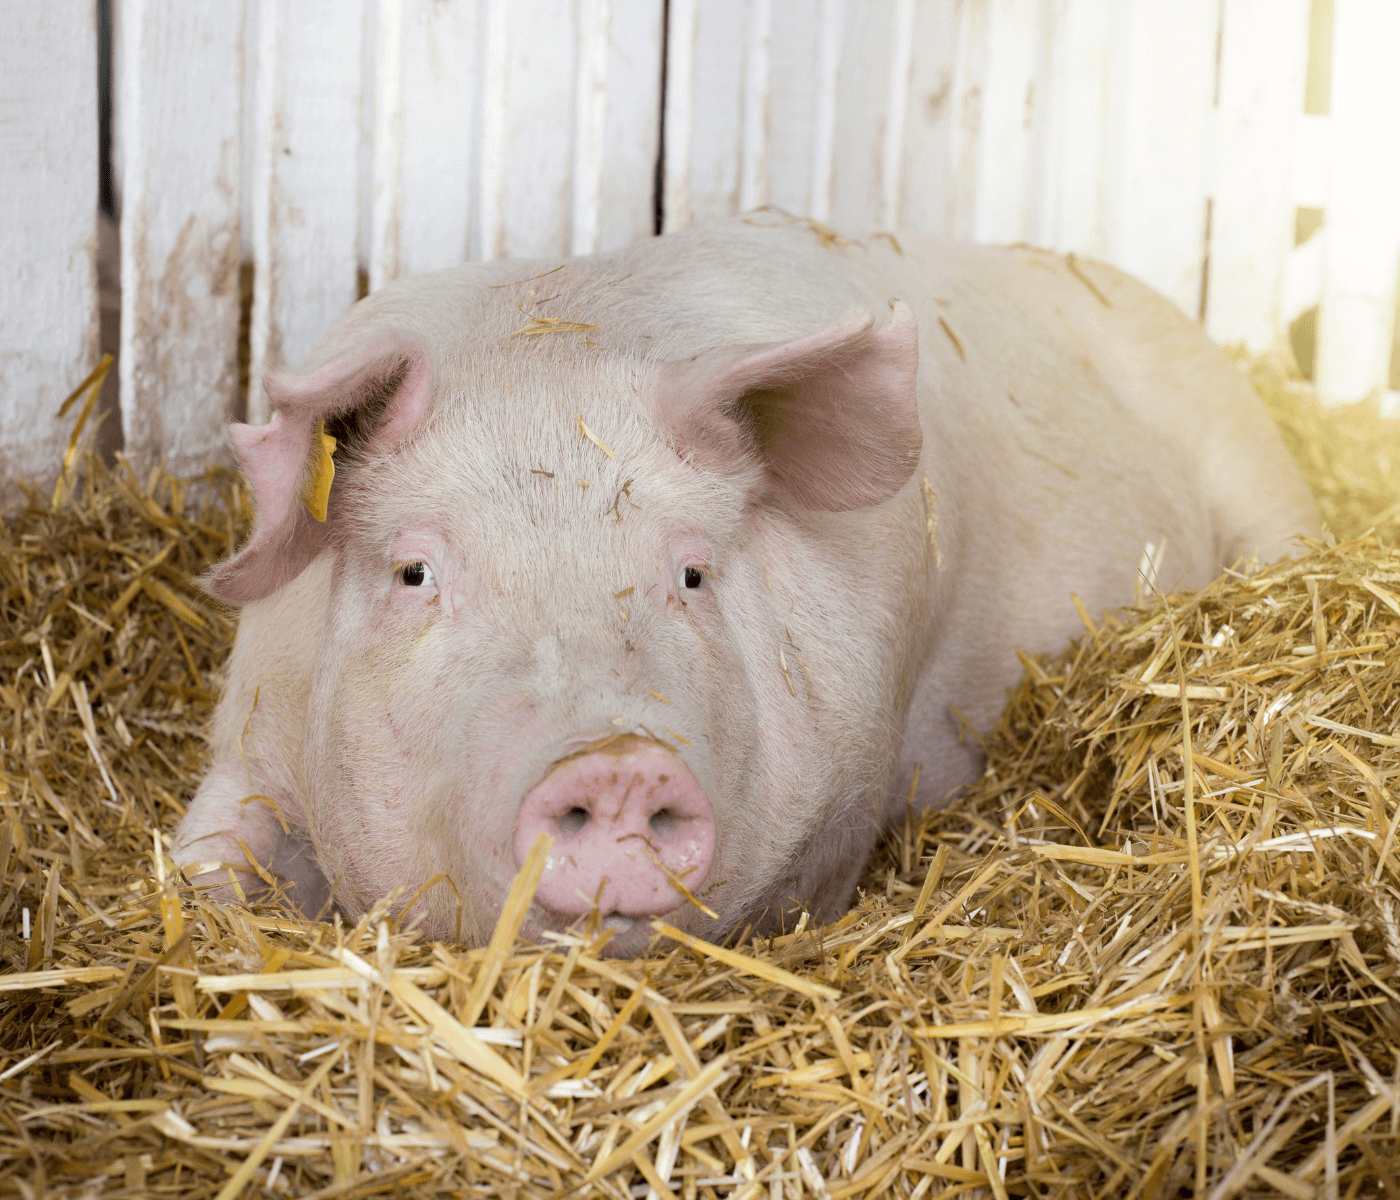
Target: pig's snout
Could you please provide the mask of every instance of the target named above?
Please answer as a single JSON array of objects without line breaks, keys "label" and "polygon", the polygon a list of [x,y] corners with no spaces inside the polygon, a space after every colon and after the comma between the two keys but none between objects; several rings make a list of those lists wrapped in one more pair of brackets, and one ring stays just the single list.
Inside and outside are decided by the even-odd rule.
[{"label": "pig's snout", "polygon": [[663,744],[628,736],[562,760],[524,797],[513,838],[516,863],[521,864],[540,832],[555,838],[535,899],[559,914],[582,915],[596,903],[602,913],[635,917],[666,912],[684,900],[669,881],[675,877],[691,892],[699,888],[709,869],[715,848],[715,818],[707,797],[685,764]]}]

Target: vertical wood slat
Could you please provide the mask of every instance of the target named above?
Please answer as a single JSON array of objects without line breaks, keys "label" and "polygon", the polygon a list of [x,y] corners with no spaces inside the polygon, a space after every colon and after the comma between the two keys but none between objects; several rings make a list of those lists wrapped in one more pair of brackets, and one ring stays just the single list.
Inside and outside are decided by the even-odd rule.
[{"label": "vertical wood slat", "polygon": [[115,74],[120,93],[124,176],[122,219],[122,315],[119,363],[123,429],[127,454],[144,467],[164,458],[175,473],[194,472],[223,451],[225,426],[237,400],[241,191],[241,4],[168,6],[145,0],[127,0],[123,7]]},{"label": "vertical wood slat", "polygon": [[772,30],[772,0],[753,0],[745,51],[744,78],[740,118],[741,134],[741,155],[737,204],[739,211],[746,211],[768,205],[770,192],[770,119],[772,72],[771,52]]},{"label": "vertical wood slat", "polygon": [[[405,56],[405,0],[374,0],[374,54],[370,178],[370,242],[368,258],[368,286],[373,292],[401,274],[404,146]],[[417,120],[427,119],[423,113]]]},{"label": "vertical wood slat", "polygon": [[[826,33],[835,14],[839,22],[841,0],[824,0],[819,7],[808,0],[671,0],[668,43],[664,216],[666,232],[771,203],[794,212],[816,215],[823,205],[814,201],[814,178],[824,173],[814,169],[814,155],[821,155],[823,125],[829,166],[833,95],[823,95],[823,80],[829,76],[827,92],[834,92],[836,41]],[[820,65],[824,46],[830,65]]]},{"label": "vertical wood slat", "polygon": [[369,264],[369,284],[371,292],[400,276],[447,268],[470,257],[471,227],[484,7],[480,0],[377,0],[372,167],[374,213]]},{"label": "vertical wood slat", "polygon": [[575,73],[574,128],[571,182],[569,248],[573,254],[595,253],[599,245],[604,153],[608,114],[609,48],[612,20],[613,0],[577,0],[578,23]]},{"label": "vertical wood slat", "polygon": [[270,416],[260,377],[269,368],[297,366],[336,319],[355,301],[358,288],[360,107],[364,9],[340,0],[258,0],[258,63],[252,207],[255,285],[250,337],[252,358],[248,402],[248,420],[260,424]]},{"label": "vertical wood slat", "polygon": [[1322,299],[1318,332],[1317,384],[1324,400],[1352,402],[1386,388],[1396,307],[1397,266],[1400,261],[1400,156],[1395,153],[1400,122],[1400,74],[1393,59],[1400,42],[1400,7],[1391,0],[1336,0],[1334,9],[1331,113],[1331,178],[1324,230]]},{"label": "vertical wood slat", "polygon": [[576,20],[571,0],[533,0],[528,4],[493,0],[490,5],[479,209],[481,222],[473,256],[483,258],[567,255],[570,250],[571,187],[576,93]]},{"label": "vertical wood slat", "polygon": [[913,46],[900,152],[903,159],[898,189],[896,223],[936,235],[950,235],[956,225],[955,210],[958,191],[952,170],[956,126],[963,117],[962,97],[955,93],[960,6],[956,0],[914,0],[911,37]]},{"label": "vertical wood slat", "polygon": [[1105,167],[1105,258],[1159,290],[1193,318],[1199,314],[1205,242],[1205,174],[1210,115],[1213,102],[1218,0],[1175,0],[1169,5],[1153,0],[1123,0],[1111,8],[1115,24],[1109,39],[1114,50],[1110,65],[1110,116]]},{"label": "vertical wood slat", "polygon": [[408,274],[450,267],[466,259],[470,255],[472,206],[479,118],[483,8],[482,0],[457,0],[449,5],[436,0],[409,0],[410,15],[405,33],[404,112],[414,118],[404,123],[403,144],[400,274]]},{"label": "vertical wood slat", "polygon": [[914,51],[915,0],[847,0],[829,5],[822,31],[822,107],[831,106],[819,118],[819,134],[830,127],[830,160],[824,163],[821,148],[814,155],[814,209],[820,207],[835,224],[861,232],[897,224],[902,187],[905,133]]},{"label": "vertical wood slat", "polygon": [[950,193],[947,200],[946,236],[971,240],[975,234],[976,210],[980,180],[981,147],[984,130],[985,85],[989,73],[990,31],[990,0],[966,0],[957,9],[957,27],[953,68],[948,150]]},{"label": "vertical wood slat", "polygon": [[915,51],[914,30],[916,14],[916,0],[896,0],[891,33],[890,73],[881,161],[881,187],[879,225],[892,230],[899,222],[904,173],[904,152]]},{"label": "vertical wood slat", "polygon": [[[370,256],[371,291],[400,275],[451,266],[469,257],[590,253],[623,245],[652,232],[654,175],[660,124],[661,0],[581,0],[574,9],[558,0],[510,4],[472,0],[378,0],[373,151],[374,231]],[[577,29],[560,19],[570,11],[577,15]]]},{"label": "vertical wood slat", "polygon": [[829,222],[834,220],[837,122],[843,38],[846,15],[844,0],[822,0],[819,12],[816,69],[816,99],[813,128],[812,173],[806,213],[818,221]]},{"label": "vertical wood slat", "polygon": [[666,100],[663,121],[664,156],[662,190],[663,232],[684,228],[691,224],[691,155],[694,126],[694,88],[700,0],[669,0],[666,46]]},{"label": "vertical wood slat", "polygon": [[746,50],[750,42],[754,4],[748,0],[674,0],[671,7],[672,73],[668,73],[668,109],[674,101],[676,121],[668,111],[666,169],[668,175],[666,230],[732,214],[738,210],[741,163],[744,157],[743,128]]},{"label": "vertical wood slat", "polygon": [[1106,138],[1112,101],[1109,94],[1112,0],[1067,0],[1059,7],[1048,39],[1049,69],[1044,91],[1044,167],[1039,200],[1029,233],[1030,241],[1059,250],[1104,257],[1106,249],[1104,172],[1107,152]]},{"label": "vertical wood slat", "polygon": [[764,117],[762,159],[763,170],[759,172],[757,150],[753,157],[755,177],[743,197],[751,195],[757,204],[771,204],[786,211],[805,214],[810,210],[818,107],[819,72],[813,69],[821,53],[824,24],[813,18],[814,6],[810,0],[770,0],[763,58],[764,73],[752,72],[756,87],[762,77]]},{"label": "vertical wood slat", "polygon": [[0,478],[11,480],[56,471],[68,435],[70,418],[56,421],[58,405],[95,365],[98,329],[98,302],[96,281],[97,151],[96,34],[92,0],[51,0],[43,4],[0,5],[0,199],[0,315],[4,323],[0,346]]},{"label": "vertical wood slat", "polygon": [[[576,152],[574,163],[574,223],[572,243],[575,254],[618,249],[655,232],[654,189],[661,120],[660,72],[661,66],[663,6],[658,0],[591,0],[602,9],[593,27],[591,61],[602,65],[602,72],[588,79],[594,105],[593,128],[601,127],[597,156],[583,163]],[[580,96],[585,82],[580,76]]]},{"label": "vertical wood slat", "polygon": [[1262,354],[1288,333],[1283,314],[1284,274],[1294,235],[1293,154],[1302,109],[1308,50],[1309,0],[1226,0],[1221,42],[1221,75],[1217,120],[1206,329],[1211,336],[1222,343],[1243,342],[1250,351]]},{"label": "vertical wood slat", "polygon": [[[1290,203],[1299,207],[1325,209],[1330,178],[1330,120],[1326,115],[1304,113],[1297,118],[1292,156],[1293,164]],[[1301,245],[1291,246],[1285,265],[1280,317],[1280,324],[1285,330],[1306,311],[1319,305],[1322,291],[1324,231],[1316,229]]]},{"label": "vertical wood slat", "polygon": [[675,230],[695,221],[731,215],[770,203],[786,210],[862,229],[897,222],[904,170],[904,134],[913,67],[917,0],[823,0],[819,5],[793,0],[727,0],[695,6],[687,0],[672,3],[667,107],[666,228]]},{"label": "vertical wood slat", "polygon": [[1326,238],[1320,230],[1304,242],[1291,250],[1285,262],[1284,282],[1280,302],[1280,326],[1285,330],[1307,310],[1318,307],[1322,296],[1323,255]]},{"label": "vertical wood slat", "polygon": [[897,188],[897,173],[888,158],[888,131],[899,119],[890,112],[895,98],[893,84],[901,69],[896,35],[901,5],[895,0],[842,0],[839,22],[833,18],[823,31],[836,50],[836,70],[831,98],[831,160],[821,187],[814,180],[814,192],[824,200],[825,219],[861,234],[883,225],[892,192]]},{"label": "vertical wood slat", "polygon": [[1043,135],[1046,92],[1041,74],[1042,11],[1046,6],[1039,0],[990,0],[988,66],[984,87],[977,173],[977,194],[973,233],[978,241],[1007,242],[1026,240],[1030,226],[1036,140]]}]

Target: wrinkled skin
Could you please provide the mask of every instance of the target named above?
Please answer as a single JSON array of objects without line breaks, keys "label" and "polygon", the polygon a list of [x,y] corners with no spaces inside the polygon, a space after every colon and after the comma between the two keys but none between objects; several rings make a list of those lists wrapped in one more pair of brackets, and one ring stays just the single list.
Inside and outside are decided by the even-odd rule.
[{"label": "wrinkled skin", "polygon": [[[936,243],[908,235],[833,245],[801,222],[770,216],[675,233],[613,254],[570,261],[482,263],[393,284],[353,308],[300,371],[267,380],[280,417],[262,430],[235,429],[235,444],[258,501],[259,524],[247,547],[210,577],[214,595],[245,605],[213,734],[213,765],[176,836],[175,858],[204,883],[228,879],[206,864],[228,862],[254,887],[236,838],[295,885],[293,896],[311,914],[330,901],[352,917],[398,886],[403,895],[445,873],[412,910],[431,935],[484,941],[518,866],[522,804],[559,761],[620,733],[678,756],[713,811],[713,861],[688,882],[718,920],[664,887],[666,920],[706,937],[780,926],[805,905],[821,920],[841,912],[879,832],[907,806],[944,803],[981,771],[980,756],[952,709],[985,731],[1021,670],[1015,653],[1055,650],[1079,629],[1071,591],[1093,612],[1131,601],[1147,543],[1156,548],[1161,586],[1200,585],[1242,557],[1276,558],[1317,516],[1259,403],[1221,353],[1167,302],[1111,268],[1083,263],[1103,299],[1048,253]],[[301,504],[318,418],[341,439],[324,525]],[[617,953],[641,952],[653,936],[648,915],[605,914]],[[581,918],[535,904],[524,928],[533,937]]]}]

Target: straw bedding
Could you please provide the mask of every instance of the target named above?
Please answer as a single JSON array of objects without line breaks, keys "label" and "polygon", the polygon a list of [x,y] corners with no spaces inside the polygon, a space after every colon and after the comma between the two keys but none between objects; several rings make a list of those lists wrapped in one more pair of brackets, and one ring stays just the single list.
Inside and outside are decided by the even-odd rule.
[{"label": "straw bedding", "polygon": [[871,862],[857,907],[839,922],[725,948],[689,942],[642,961],[604,960],[588,935],[536,947],[514,939],[530,884],[520,880],[490,946],[470,951],[421,941],[378,910],[356,924],[303,922],[272,906],[216,906],[191,893],[161,849],[201,773],[204,725],[233,625],[190,581],[246,531],[248,499],[234,476],[212,468],[195,489],[161,474],[74,460],[54,501],[36,492],[0,528],[0,748],[0,1195],[44,1196],[611,1196],[615,1197],[1400,1196],[1400,803],[1400,661],[1392,647],[1400,625],[1400,434],[1368,410],[1326,415],[1275,369],[1254,373],[1311,477],[1333,534],[1283,565],[1111,616],[1085,613],[1085,633],[1060,656],[1032,661],[989,745],[988,775],[957,808],[905,822]]}]

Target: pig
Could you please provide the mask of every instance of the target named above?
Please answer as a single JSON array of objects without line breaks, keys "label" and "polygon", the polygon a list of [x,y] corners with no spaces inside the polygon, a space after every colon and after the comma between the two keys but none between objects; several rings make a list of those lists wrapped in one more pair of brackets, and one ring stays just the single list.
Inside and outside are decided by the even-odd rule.
[{"label": "pig", "polygon": [[1293,535],[1318,531],[1317,512],[1270,419],[1233,364],[1173,305],[1116,269],[1032,249],[958,245],[902,232],[856,239],[784,214],[766,213],[669,234],[610,253],[559,260],[482,262],[393,283],[353,306],[298,371],[269,373],[270,424],[232,426],[231,439],[257,508],[254,532],[205,582],[210,594],[242,610],[211,735],[211,766],[173,838],[174,861],[223,898],[282,880],[301,909],[360,916],[390,892],[427,936],[479,944],[489,937],[511,883],[541,833],[553,838],[522,933],[533,939],[593,922],[615,955],[644,952],[658,919],[710,940],[785,928],[801,910],[822,921],[843,912],[876,839],[910,809],[947,803],[984,769],[979,743],[1022,670],[1016,652],[1057,651],[1082,628],[1072,593],[1093,613],[1131,602],[1145,582],[1166,590],[1205,584],[1224,567],[1284,555]]}]

